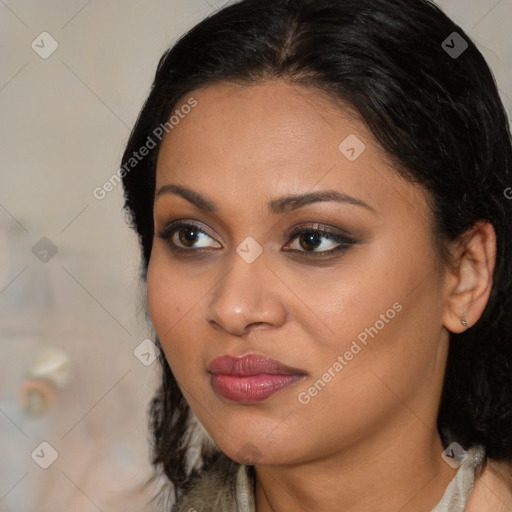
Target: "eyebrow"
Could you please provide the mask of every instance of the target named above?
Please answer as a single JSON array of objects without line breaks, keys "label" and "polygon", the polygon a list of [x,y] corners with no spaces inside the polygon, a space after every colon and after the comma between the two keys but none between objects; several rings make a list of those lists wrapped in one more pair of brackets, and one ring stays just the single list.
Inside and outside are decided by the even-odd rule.
[{"label": "eyebrow", "polygon": [[[362,207],[376,214],[375,209],[362,200],[354,197],[347,194],[332,190],[323,191],[283,196],[272,200],[267,203],[267,207],[269,212],[274,215],[283,214],[317,202],[333,201]],[[182,197],[194,205],[201,210],[210,213],[218,213],[218,207],[212,200],[189,188],[172,184],[168,184],[161,187],[156,193],[155,198],[167,194],[174,194]]]}]

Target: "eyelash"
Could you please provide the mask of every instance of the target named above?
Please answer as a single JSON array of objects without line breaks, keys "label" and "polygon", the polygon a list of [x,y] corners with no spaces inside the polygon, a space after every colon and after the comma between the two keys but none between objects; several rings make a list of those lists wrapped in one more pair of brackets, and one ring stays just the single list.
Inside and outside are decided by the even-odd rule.
[{"label": "eyelash", "polygon": [[[350,246],[357,242],[348,235],[343,235],[330,231],[319,228],[304,226],[293,231],[289,236],[292,240],[303,234],[315,234],[339,244],[337,248],[325,251],[302,251],[293,249],[289,252],[296,252],[307,255],[307,257],[320,258],[326,258],[347,249]],[[197,230],[199,234],[204,234],[211,238],[214,238],[195,223],[180,221],[170,223],[157,233],[158,238],[163,239],[169,246],[173,252],[181,254],[189,253],[186,256],[191,256],[193,252],[198,252],[205,248],[193,249],[195,248],[184,248],[176,245],[171,239],[173,234],[181,229],[192,228]]]}]

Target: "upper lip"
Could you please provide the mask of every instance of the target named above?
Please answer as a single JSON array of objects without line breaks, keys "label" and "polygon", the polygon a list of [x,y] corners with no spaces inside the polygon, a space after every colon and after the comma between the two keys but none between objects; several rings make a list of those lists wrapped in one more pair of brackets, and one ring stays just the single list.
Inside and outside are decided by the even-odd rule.
[{"label": "upper lip", "polygon": [[226,355],[216,358],[209,363],[207,369],[211,374],[222,374],[242,377],[263,374],[288,375],[305,375],[306,373],[299,369],[291,367],[269,357],[255,354],[249,354],[244,356],[238,357]]}]

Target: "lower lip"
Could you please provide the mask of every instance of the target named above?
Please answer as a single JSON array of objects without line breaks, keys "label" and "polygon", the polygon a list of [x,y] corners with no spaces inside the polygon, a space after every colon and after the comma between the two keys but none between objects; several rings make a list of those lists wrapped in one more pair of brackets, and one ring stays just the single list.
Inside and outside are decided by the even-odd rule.
[{"label": "lower lip", "polygon": [[241,403],[255,403],[266,399],[281,390],[303,379],[305,375],[280,375],[262,374],[244,377],[221,374],[212,374],[211,379],[211,384],[214,391],[219,395],[229,400]]}]

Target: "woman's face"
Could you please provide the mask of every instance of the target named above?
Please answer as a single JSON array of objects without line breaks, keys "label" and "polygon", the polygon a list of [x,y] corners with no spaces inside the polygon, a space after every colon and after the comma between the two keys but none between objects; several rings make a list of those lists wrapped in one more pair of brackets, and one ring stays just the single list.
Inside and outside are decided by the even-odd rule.
[{"label": "woman's face", "polygon": [[[431,216],[424,191],[403,180],[385,161],[368,129],[318,91],[276,80],[252,86],[214,85],[194,92],[181,103],[196,106],[179,110],[179,118],[163,141],[158,158],[154,212],[155,235],[147,278],[149,311],[168,362],[190,406],[221,450],[238,462],[266,464],[296,463],[355,448],[363,442],[369,448],[386,439],[390,450],[407,441],[396,434],[405,432],[411,442],[434,431],[449,334],[443,326],[445,272],[435,253],[431,233]],[[290,368],[285,370],[258,357],[271,358]],[[213,360],[226,355],[230,357],[212,365]]]}]

